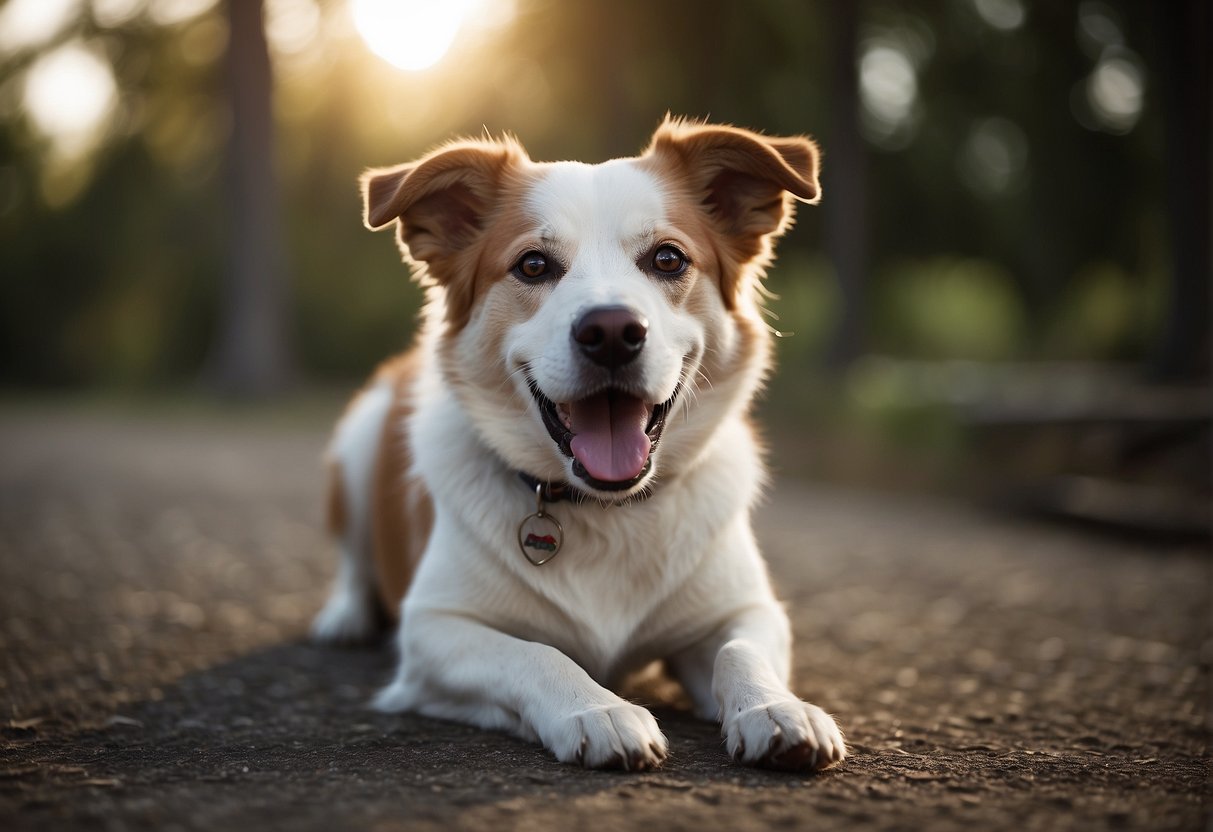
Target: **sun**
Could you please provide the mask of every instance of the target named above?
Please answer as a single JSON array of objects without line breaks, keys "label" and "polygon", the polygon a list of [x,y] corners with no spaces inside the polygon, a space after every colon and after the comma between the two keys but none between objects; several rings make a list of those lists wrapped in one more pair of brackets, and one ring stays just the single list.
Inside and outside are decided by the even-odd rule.
[{"label": "sun", "polygon": [[398,68],[413,71],[423,70],[437,63],[449,50],[461,28],[480,4],[477,0],[352,0],[351,7],[355,26],[371,51]]}]

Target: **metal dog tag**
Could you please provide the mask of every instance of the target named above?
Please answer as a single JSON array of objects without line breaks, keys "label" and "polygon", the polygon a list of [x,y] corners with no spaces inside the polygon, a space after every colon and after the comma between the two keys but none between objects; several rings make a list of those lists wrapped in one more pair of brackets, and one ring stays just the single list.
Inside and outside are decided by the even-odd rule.
[{"label": "metal dog tag", "polygon": [[541,566],[551,560],[559,553],[563,539],[563,530],[561,525],[552,515],[545,513],[542,495],[542,484],[536,484],[536,512],[529,515],[521,521],[518,531],[518,540],[521,551],[528,561],[535,566]]}]

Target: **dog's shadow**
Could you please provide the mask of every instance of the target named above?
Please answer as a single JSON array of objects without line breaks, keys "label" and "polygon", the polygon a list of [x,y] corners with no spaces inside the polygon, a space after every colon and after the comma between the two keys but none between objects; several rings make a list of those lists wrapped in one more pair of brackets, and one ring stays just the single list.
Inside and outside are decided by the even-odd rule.
[{"label": "dog's shadow", "polygon": [[724,778],[737,782],[738,776],[755,785],[786,783],[788,775],[738,768],[726,756],[717,725],[701,721],[669,696],[673,683],[658,677],[646,678],[627,692],[652,708],[670,742],[670,756],[661,771],[638,774],[595,772],[559,763],[542,747],[499,733],[417,716],[378,713],[369,706],[373,694],[390,678],[396,658],[389,645],[339,650],[300,641],[272,646],[184,676],[155,699],[134,703],[104,726],[41,740],[41,759],[65,770],[86,764],[90,778],[158,788],[184,780],[302,787],[313,798],[343,781],[365,794],[417,791],[465,806],[556,788],[572,796],[618,787],[621,777],[646,778],[652,783],[687,787]]}]

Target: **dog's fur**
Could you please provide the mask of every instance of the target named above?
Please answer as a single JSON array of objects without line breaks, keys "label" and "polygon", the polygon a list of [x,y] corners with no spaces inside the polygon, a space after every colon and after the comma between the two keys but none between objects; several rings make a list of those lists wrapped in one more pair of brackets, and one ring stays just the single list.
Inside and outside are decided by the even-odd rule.
[{"label": "dog's fur", "polygon": [[[642,156],[598,164],[532,162],[514,139],[456,141],[411,164],[368,172],[362,180],[368,228],[397,227],[401,247],[428,293],[422,330],[414,350],[382,367],[340,420],[331,447],[330,525],[342,545],[342,563],[332,595],[313,626],[316,637],[330,642],[364,639],[398,612],[400,663],[395,679],[377,698],[379,708],[457,720],[539,741],[561,761],[637,770],[661,765],[668,745],[651,713],[611,692],[626,675],[662,659],[705,719],[720,720],[728,753],[743,764],[817,769],[842,761],[846,746],[833,718],[789,691],[790,632],[751,531],[750,511],[765,475],[746,411],[770,364],[770,333],[762,318],[760,280],[772,257],[772,243],[791,223],[795,201],[818,201],[818,150],[809,138],[771,138],[737,128],[665,119]],[[620,409],[609,411],[610,436],[628,435],[633,456],[605,467],[581,450],[570,451],[544,417],[545,404],[574,433],[585,424],[575,402],[605,401],[604,389],[654,421],[666,402],[665,427],[643,468],[634,453],[649,448],[634,426],[617,433]],[[606,306],[625,310],[648,328],[634,361],[609,367],[590,360],[576,333],[579,315]],[[584,500],[547,503],[545,510],[563,525],[563,547],[551,562],[535,567],[519,551],[519,522],[536,508],[536,494],[519,475],[577,488]],[[660,270],[655,253],[668,243],[685,255],[680,275]],[[518,270],[527,252],[539,252],[552,270],[536,279]],[[625,440],[610,438],[611,459]]]}]

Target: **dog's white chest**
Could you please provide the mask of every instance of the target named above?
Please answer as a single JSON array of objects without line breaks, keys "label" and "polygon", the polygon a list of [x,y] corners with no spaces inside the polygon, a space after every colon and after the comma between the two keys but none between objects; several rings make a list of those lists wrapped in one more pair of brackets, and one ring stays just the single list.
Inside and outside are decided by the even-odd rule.
[{"label": "dog's white chest", "polygon": [[[688,623],[703,619],[689,608],[694,604],[684,596],[696,557],[691,548],[699,541],[678,541],[677,525],[660,522],[670,515],[641,506],[572,509],[566,505],[564,541],[557,559],[536,568],[527,563],[522,577],[535,597],[527,607],[536,613],[527,624],[537,638],[569,655],[595,678],[610,683],[638,666],[669,652],[690,636]],[[549,509],[559,518],[561,508],[556,506]]]}]

